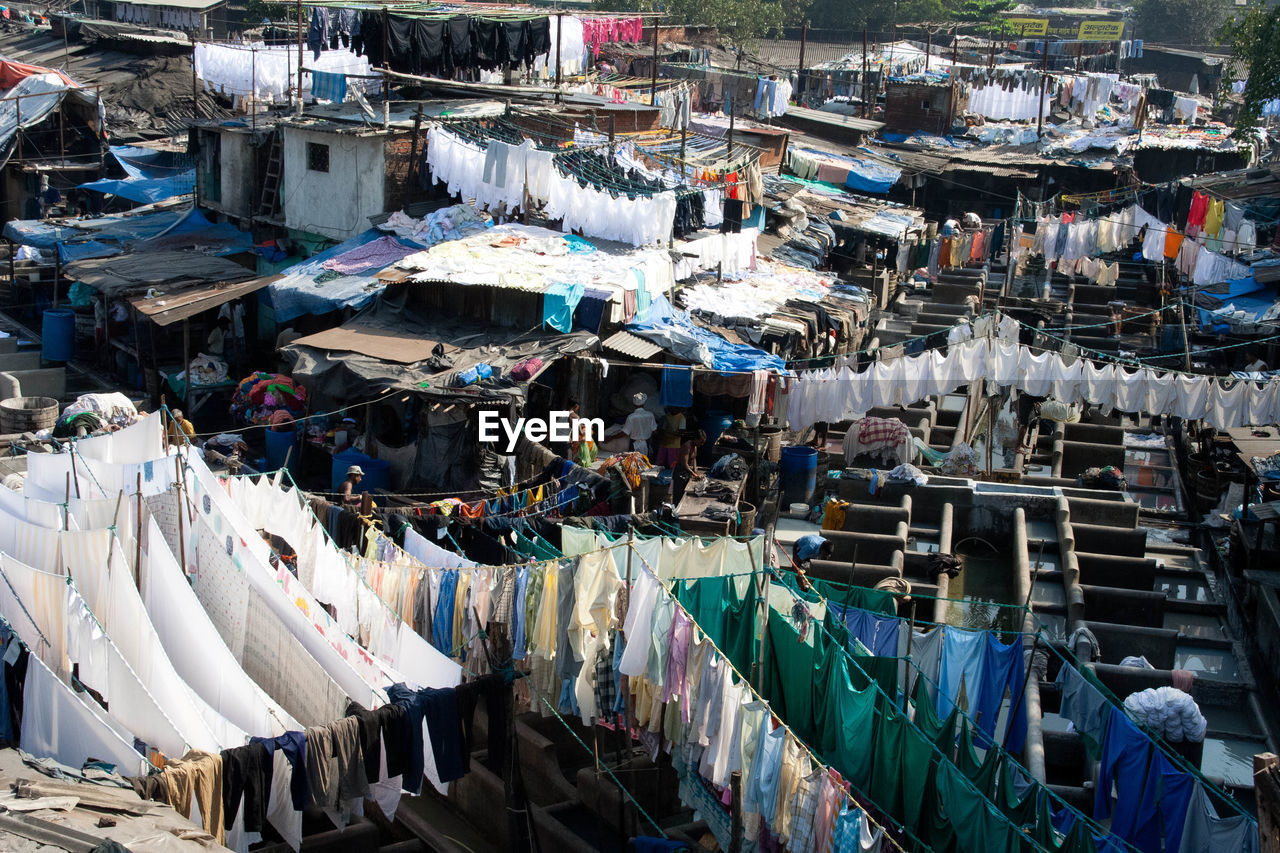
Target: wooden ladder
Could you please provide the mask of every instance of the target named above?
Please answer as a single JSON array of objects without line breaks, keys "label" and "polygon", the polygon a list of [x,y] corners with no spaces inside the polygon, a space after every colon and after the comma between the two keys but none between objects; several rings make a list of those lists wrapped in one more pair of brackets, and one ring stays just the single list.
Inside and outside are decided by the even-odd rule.
[{"label": "wooden ladder", "polygon": [[259,216],[269,218],[273,217],[279,212],[281,204],[280,191],[282,172],[282,141],[280,132],[276,130],[271,134],[271,138],[268,161],[262,187],[259,209]]}]

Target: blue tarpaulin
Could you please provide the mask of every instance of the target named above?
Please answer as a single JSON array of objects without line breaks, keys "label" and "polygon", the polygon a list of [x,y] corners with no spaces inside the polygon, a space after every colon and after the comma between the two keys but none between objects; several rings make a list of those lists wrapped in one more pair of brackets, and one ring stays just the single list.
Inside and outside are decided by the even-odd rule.
[{"label": "blue tarpaulin", "polygon": [[117,196],[137,203],[148,204],[179,196],[193,193],[195,186],[195,169],[171,177],[155,178],[105,179],[81,184],[79,188],[91,190],[105,194]]},{"label": "blue tarpaulin", "polygon": [[122,249],[94,240],[90,240],[79,243],[60,243],[56,246],[61,263],[67,263],[79,260],[108,257],[122,253]]},{"label": "blue tarpaulin", "polygon": [[55,248],[58,243],[71,240],[81,239],[85,237],[84,233],[74,228],[51,225],[39,220],[19,220],[15,219],[7,222],[4,227],[3,236],[7,239],[19,244],[50,250]]},{"label": "blue tarpaulin", "polygon": [[[260,298],[272,305],[277,323],[286,323],[305,314],[323,314],[346,307],[357,308],[369,303],[386,285],[375,277],[376,270],[367,275],[342,276],[317,284],[314,278],[326,272],[322,266],[324,262],[387,235],[376,229],[369,229],[361,234],[315,255],[282,271],[284,276],[260,292]],[[406,245],[414,245],[411,241],[402,241]]]},{"label": "blue tarpaulin", "polygon": [[779,357],[750,346],[733,343],[708,330],[693,323],[686,313],[673,310],[665,296],[658,295],[653,298],[648,322],[627,324],[627,330],[656,343],[688,360],[717,370],[728,371],[746,371],[760,369],[772,369],[785,372],[785,362]]},{"label": "blue tarpaulin", "polygon": [[901,170],[870,160],[850,159],[850,170],[845,182],[846,186],[855,191],[877,193],[886,193],[901,177]]},{"label": "blue tarpaulin", "polygon": [[[1210,296],[1219,303],[1219,309],[1232,308],[1231,314],[1237,322],[1251,323],[1257,321],[1276,303],[1277,293],[1272,285],[1258,282],[1252,276],[1248,278],[1226,281],[1227,289],[1225,293],[1202,294],[1202,296]],[[1211,334],[1225,334],[1231,332],[1231,327],[1222,315],[1215,315],[1214,309],[1197,306],[1202,331]],[[1243,316],[1236,312],[1243,312]]]},{"label": "blue tarpaulin", "polygon": [[191,156],[183,153],[132,146],[112,146],[109,150],[127,174],[127,179],[104,179],[79,185],[83,188],[117,196],[139,203],[151,203],[194,192],[195,184],[195,169]]}]

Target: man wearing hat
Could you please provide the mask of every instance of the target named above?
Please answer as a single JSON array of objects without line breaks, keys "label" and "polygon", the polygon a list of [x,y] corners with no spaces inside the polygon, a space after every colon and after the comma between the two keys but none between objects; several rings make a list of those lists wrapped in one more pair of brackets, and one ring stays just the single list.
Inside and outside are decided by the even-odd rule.
[{"label": "man wearing hat", "polygon": [[347,478],[341,485],[339,489],[340,502],[344,505],[353,506],[360,503],[361,497],[356,488],[360,483],[363,477],[362,468],[358,465],[351,465],[347,471]]},{"label": "man wearing hat", "polygon": [[636,409],[627,417],[622,430],[630,437],[633,451],[647,455],[649,451],[649,440],[657,430],[657,422],[655,417],[645,406],[647,395],[642,392],[638,392],[631,397]]}]

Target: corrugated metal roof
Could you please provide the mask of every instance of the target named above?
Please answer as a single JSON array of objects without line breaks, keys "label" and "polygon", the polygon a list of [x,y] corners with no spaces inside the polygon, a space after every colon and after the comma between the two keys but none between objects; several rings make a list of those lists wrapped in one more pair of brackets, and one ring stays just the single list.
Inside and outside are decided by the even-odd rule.
[{"label": "corrugated metal roof", "polygon": [[624,330],[620,330],[601,343],[603,348],[620,354],[639,359],[645,359],[650,358],[662,351],[662,347]]}]

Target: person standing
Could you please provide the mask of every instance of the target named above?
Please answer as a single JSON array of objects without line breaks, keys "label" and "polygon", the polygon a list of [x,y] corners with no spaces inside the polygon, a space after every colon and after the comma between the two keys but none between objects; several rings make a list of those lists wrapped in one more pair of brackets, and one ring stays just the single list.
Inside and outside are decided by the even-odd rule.
[{"label": "person standing", "polygon": [[681,447],[682,436],[686,427],[686,417],[678,407],[667,407],[663,422],[663,428],[659,442],[659,447],[655,464],[660,467],[669,468],[675,468]]},{"label": "person standing", "polygon": [[678,449],[678,454],[672,481],[673,501],[677,506],[682,499],[690,480],[701,480],[704,476],[697,470],[697,455],[700,448],[705,444],[706,436],[704,432],[700,430],[687,438]]},{"label": "person standing", "polygon": [[632,396],[632,401],[636,408],[627,418],[622,429],[630,437],[633,451],[643,454],[647,456],[649,452],[649,440],[657,430],[657,422],[655,416],[645,407],[648,397],[644,392],[638,392]]}]

